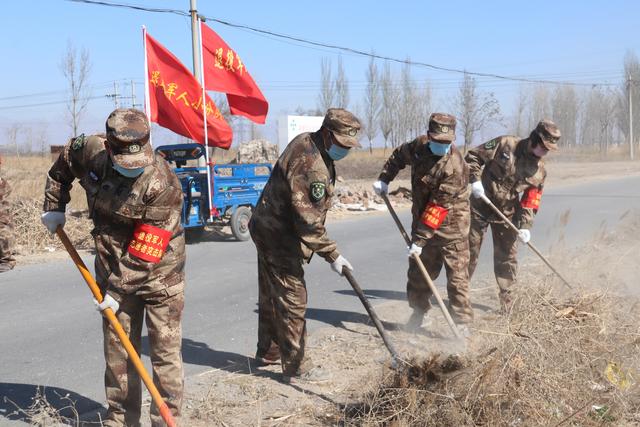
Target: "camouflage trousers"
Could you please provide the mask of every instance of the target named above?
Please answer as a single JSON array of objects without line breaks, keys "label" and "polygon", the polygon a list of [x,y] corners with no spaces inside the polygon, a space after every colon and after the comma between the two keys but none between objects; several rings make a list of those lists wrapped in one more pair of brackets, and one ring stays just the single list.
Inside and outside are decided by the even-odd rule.
[{"label": "camouflage trousers", "polygon": [[0,272],[11,270],[15,265],[14,251],[15,245],[15,237],[10,215],[9,211],[8,202],[4,199],[9,193],[9,188],[8,184],[4,179],[0,178]]},{"label": "camouflage trousers", "polygon": [[[468,275],[469,249],[467,240],[440,243],[429,240],[422,250],[420,258],[432,280],[437,279],[444,265],[447,277],[447,289],[451,314],[458,323],[470,323],[473,319],[473,311],[470,304],[469,295],[469,279]],[[431,306],[429,300],[432,294],[417,264],[413,258],[409,258],[409,263],[407,287],[407,295],[410,307],[427,311]]]},{"label": "camouflage trousers", "polygon": [[[153,381],[177,422],[181,413],[183,394],[183,369],[181,351],[182,332],[181,321],[184,304],[184,284],[180,283],[163,291],[147,295],[112,295],[119,301],[120,307],[117,317],[135,349],[140,355],[143,317],[147,327],[153,375]],[[142,387],[141,380],[116,334],[104,318],[103,323],[105,365],[105,385],[108,410],[104,425],[109,427],[132,426],[140,426]],[[155,427],[165,426],[156,405],[151,403],[151,424]]]},{"label": "camouflage trousers", "polygon": [[484,235],[489,225],[491,226],[493,246],[494,274],[499,288],[501,301],[506,302],[510,301],[511,289],[516,280],[517,270],[517,234],[507,226],[501,223],[489,222],[478,212],[472,209],[471,218],[471,224],[469,236],[470,257],[469,268],[469,277],[471,278],[477,265],[479,255],[483,240]]},{"label": "camouflage trousers", "polygon": [[305,316],[307,301],[307,293],[302,264],[303,260],[295,257],[271,260],[258,250],[258,279],[259,283],[258,318],[258,340],[256,356],[263,357],[268,354],[272,354],[279,348],[283,374],[289,376],[299,375],[309,361],[305,356],[306,326]]}]

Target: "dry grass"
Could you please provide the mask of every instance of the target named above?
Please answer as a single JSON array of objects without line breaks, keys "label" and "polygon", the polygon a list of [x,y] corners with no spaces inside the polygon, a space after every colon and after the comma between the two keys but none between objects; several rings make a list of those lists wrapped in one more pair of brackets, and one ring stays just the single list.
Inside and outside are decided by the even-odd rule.
[{"label": "dry grass", "polygon": [[[2,172],[2,176],[9,181],[12,188],[12,195],[9,200],[42,199],[43,197],[47,174],[54,161],[49,156],[45,157],[38,156],[28,157],[3,156]],[[73,188],[71,194],[72,199],[68,209],[81,210],[87,210],[86,199],[83,189],[76,183]]]},{"label": "dry grass", "polygon": [[473,336],[465,353],[455,355],[434,353],[424,358],[411,360],[413,367],[391,374],[380,386],[357,401],[342,408],[343,423],[347,425],[388,426],[432,425],[482,426],[636,425],[640,424],[640,303],[637,289],[640,266],[637,262],[640,244],[636,236],[640,226],[640,213],[625,214],[622,226],[614,232],[601,231],[590,244],[572,251],[561,250],[551,259],[570,279],[576,290],[563,289],[543,265],[528,265],[520,274],[514,306],[508,315],[479,318],[473,326]]},{"label": "dry grass", "polygon": [[[43,199],[15,199],[11,205],[11,212],[16,238],[17,254],[24,255],[55,249],[64,249],[62,243],[55,235],[51,235],[41,222],[40,218],[42,211]],[[93,239],[90,232],[93,227],[92,222],[82,213],[67,215],[65,230],[76,249],[93,249]]]},{"label": "dry grass", "polygon": [[[38,387],[34,396],[33,396],[31,405],[26,408],[22,408],[5,396],[4,398],[5,402],[13,405],[15,409],[12,412],[4,415],[9,417],[16,416],[33,426],[41,427],[54,426],[81,426],[80,415],[76,409],[75,403],[68,395],[63,396],[55,392],[57,398],[62,402],[66,403],[65,407],[57,408],[48,401],[45,390]],[[62,413],[69,413],[73,414],[71,418],[62,415]]]},{"label": "dry grass", "polygon": [[629,312],[624,300],[601,292],[566,298],[555,297],[550,286],[544,283],[525,289],[518,296],[511,315],[500,319],[490,330],[476,330],[477,335],[485,335],[471,355],[453,356],[433,355],[423,360],[412,360],[414,366],[397,373],[362,401],[344,407],[344,422],[348,425],[386,425],[409,426],[417,425],[496,426],[535,425],[636,425],[640,420],[640,396],[635,374],[640,368],[638,322],[640,318],[637,311]]}]

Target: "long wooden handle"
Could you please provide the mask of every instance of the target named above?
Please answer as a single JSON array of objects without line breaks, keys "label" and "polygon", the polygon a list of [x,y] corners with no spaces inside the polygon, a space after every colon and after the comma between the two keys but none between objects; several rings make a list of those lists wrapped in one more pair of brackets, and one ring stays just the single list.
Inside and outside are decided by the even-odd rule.
[{"label": "long wooden handle", "polygon": [[[531,242],[526,242],[527,246],[537,255],[541,258],[546,265],[556,274],[569,289],[574,289],[569,283],[551,264],[548,260]],[[499,215],[502,220],[514,231],[518,234],[520,230],[495,206],[495,205],[484,193],[481,197],[482,200],[491,207],[494,212]]]},{"label": "long wooden handle", "polygon": [[[168,406],[164,401],[144,366],[140,358],[121,325],[111,308],[107,308],[102,312],[115,332],[126,351],[136,370],[149,391],[155,404],[158,408],[161,416],[165,422],[170,427],[176,427],[175,421]],[[95,299],[100,303],[104,300],[99,288],[95,280],[89,271],[61,226],[56,229],[56,233],[89,287]]]},{"label": "long wooden handle", "polygon": [[[449,326],[454,334],[458,338],[463,338],[452,318],[448,310],[427,271],[419,256],[417,254],[413,254],[412,256],[429,288],[436,299],[441,310]],[[386,194],[382,193],[381,196],[385,203],[407,245],[411,246],[411,240],[390,202]]]},{"label": "long wooden handle", "polygon": [[373,308],[370,304],[364,293],[348,268],[343,267],[343,273],[361,301],[379,333],[385,345],[394,359],[399,360],[398,354],[395,348],[383,327],[381,322],[378,317]]}]

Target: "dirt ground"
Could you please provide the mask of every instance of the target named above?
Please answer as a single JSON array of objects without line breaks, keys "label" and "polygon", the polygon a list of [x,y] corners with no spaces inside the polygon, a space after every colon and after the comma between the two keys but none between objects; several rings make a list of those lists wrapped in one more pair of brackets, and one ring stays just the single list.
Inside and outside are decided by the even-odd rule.
[{"label": "dirt ground", "polygon": [[[434,425],[468,425],[638,425],[640,421],[640,393],[636,372],[640,372],[640,342],[638,293],[640,262],[622,263],[618,254],[639,254],[640,213],[634,211],[625,218],[621,229],[599,233],[590,245],[553,255],[568,276],[579,285],[579,293],[564,289],[537,261],[521,269],[518,312],[503,316],[496,312],[498,305],[494,280],[479,277],[473,281],[471,295],[476,317],[469,339],[455,340],[436,307],[430,312],[425,326],[416,334],[402,330],[408,315],[406,301],[393,301],[375,307],[403,359],[413,367],[399,370],[390,369],[390,358],[375,329],[366,316],[333,328],[322,328],[309,336],[308,351],[315,362],[331,372],[332,378],[327,383],[290,386],[280,382],[279,367],[257,368],[251,358],[229,360],[227,365],[187,379],[184,426],[368,425],[423,425],[437,415],[419,412],[432,407],[452,418],[433,420]],[[547,188],[557,188],[581,182],[640,174],[640,162],[577,163],[551,162]],[[370,190],[374,176],[369,172],[360,179],[344,179],[337,185],[353,195],[359,194],[355,201],[331,212],[330,222],[345,216],[380,212]],[[19,262],[42,262],[53,256],[67,256],[60,250],[41,250],[21,254]],[[39,223],[38,203],[20,204],[20,214],[24,225]],[[14,200],[25,197],[21,189],[34,189],[35,183],[18,185]],[[401,176],[391,185],[391,190],[410,184]],[[486,413],[494,413],[509,421],[492,423]],[[437,359],[438,372],[420,367]],[[371,202],[366,208],[360,199],[366,191]],[[457,362],[444,373],[443,366],[450,364],[452,355]],[[15,170],[8,175],[14,179],[24,172]],[[594,274],[594,265],[609,267]],[[409,201],[400,199],[398,205],[408,207]],[[74,227],[81,233],[85,224]]]},{"label": "dirt ground", "polygon": [[[409,313],[405,301],[395,301],[376,306],[376,310],[399,353],[414,368],[391,369],[389,355],[372,324],[364,314],[356,321],[321,329],[310,335],[308,351],[314,362],[331,372],[332,379],[324,384],[286,385],[280,382],[280,366],[257,368],[251,359],[229,360],[227,366],[207,371],[187,380],[184,424],[189,426],[390,425],[537,425],[564,424],[563,418],[572,417],[568,425],[636,425],[640,420],[640,391],[635,372],[640,368],[638,323],[640,302],[637,291],[640,263],[628,263],[621,269],[617,253],[640,252],[640,244],[634,236],[640,231],[640,211],[627,216],[618,230],[597,236],[592,243],[569,253],[552,254],[577,289],[568,291],[536,260],[522,267],[514,312],[504,315],[499,314],[495,282],[488,278],[476,278],[472,284],[471,296],[476,318],[469,338],[456,341],[435,304],[421,330],[415,334],[402,330]],[[420,366],[437,359],[443,366],[454,361],[454,376],[420,371]],[[415,396],[426,392],[449,418],[444,422],[441,414],[416,414],[429,406]],[[493,421],[479,422],[490,415],[474,414],[474,408],[491,404]],[[620,366],[625,379],[610,375],[612,367]],[[610,266],[594,276],[592,266]],[[469,392],[483,383],[484,394]],[[399,404],[387,399],[391,390]],[[503,392],[487,393],[486,388],[499,389]],[[482,368],[485,380],[474,372]],[[456,402],[454,410],[448,402]]]}]

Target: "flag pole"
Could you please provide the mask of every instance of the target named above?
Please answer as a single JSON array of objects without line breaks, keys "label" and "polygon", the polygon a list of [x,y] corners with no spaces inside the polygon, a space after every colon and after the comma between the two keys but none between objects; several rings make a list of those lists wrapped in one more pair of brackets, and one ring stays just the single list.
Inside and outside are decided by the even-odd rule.
[{"label": "flag pole", "polygon": [[[149,81],[148,58],[147,47],[146,26],[143,25],[142,28],[143,39],[144,55],[144,105],[145,113],[147,117],[150,128],[151,126],[151,116],[150,118],[151,110],[150,106],[149,85]],[[152,136],[150,131],[149,139],[149,143],[153,146],[152,141]]]},{"label": "flag pole", "polygon": [[202,104],[203,112],[204,134],[204,144],[207,178],[207,189],[209,213],[209,222],[212,221],[213,204],[212,199],[212,188],[213,184],[211,178],[211,166],[209,158],[208,139],[207,113],[206,104],[206,98],[205,79],[203,55],[202,34],[201,28],[202,24],[199,14],[197,17],[200,61],[200,81],[202,88]]}]

